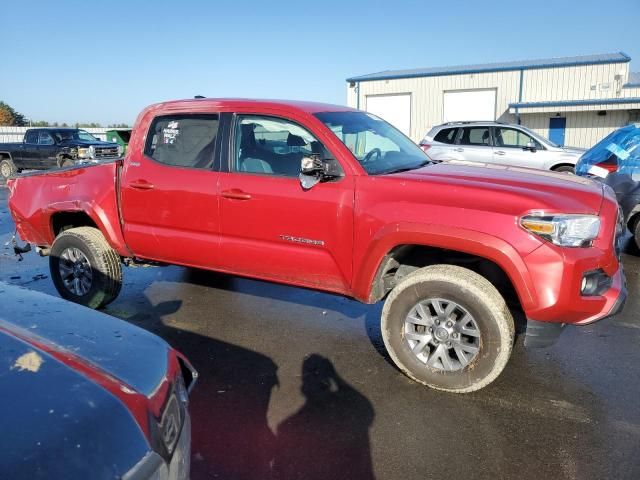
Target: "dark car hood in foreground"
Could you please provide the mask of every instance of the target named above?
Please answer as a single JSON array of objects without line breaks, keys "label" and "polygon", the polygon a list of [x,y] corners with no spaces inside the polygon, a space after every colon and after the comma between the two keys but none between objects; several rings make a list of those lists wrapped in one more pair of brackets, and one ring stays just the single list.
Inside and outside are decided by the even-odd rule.
[{"label": "dark car hood in foreground", "polygon": [[561,211],[568,213],[587,214],[599,214],[603,199],[602,185],[589,179],[563,173],[493,164],[485,164],[474,162],[452,161],[428,166],[420,169],[389,175],[389,178],[431,184],[435,187],[428,190],[430,198],[445,193],[461,197],[473,202],[475,208],[507,212],[517,214],[530,210]]},{"label": "dark car hood in foreground", "polygon": [[42,341],[52,344],[55,348],[65,350],[81,358],[114,377],[136,391],[149,397],[161,382],[166,374],[171,348],[162,339],[144,330],[126,322],[58,298],[6,284],[0,282],[0,294],[2,308],[0,312],[0,322],[6,329],[16,331],[16,336],[23,337],[23,333],[34,337],[35,342]]},{"label": "dark car hood in foreground", "polygon": [[[0,326],[0,424],[2,428],[0,439],[0,477],[15,480],[62,478],[69,479],[97,479],[118,478],[130,469],[145,455],[149,448],[144,436],[128,409],[115,397],[88,378],[29,343],[16,338],[5,330],[8,323],[1,321]],[[5,292],[1,294],[3,309],[14,301]],[[29,309],[31,304],[22,304]],[[1,317],[7,318],[6,311]]]}]

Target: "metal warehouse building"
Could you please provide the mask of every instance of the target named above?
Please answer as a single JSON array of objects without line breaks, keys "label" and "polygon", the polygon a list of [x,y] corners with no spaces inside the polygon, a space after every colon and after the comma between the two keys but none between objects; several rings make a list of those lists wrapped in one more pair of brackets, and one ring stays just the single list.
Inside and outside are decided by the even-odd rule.
[{"label": "metal warehouse building", "polygon": [[620,53],[477,65],[388,71],[347,78],[348,105],[371,112],[389,121],[416,141],[420,140],[431,127],[450,121],[496,120],[508,123],[521,123],[558,144],[588,148],[612,131],[630,122],[640,121],[640,73],[629,72],[630,56]]}]

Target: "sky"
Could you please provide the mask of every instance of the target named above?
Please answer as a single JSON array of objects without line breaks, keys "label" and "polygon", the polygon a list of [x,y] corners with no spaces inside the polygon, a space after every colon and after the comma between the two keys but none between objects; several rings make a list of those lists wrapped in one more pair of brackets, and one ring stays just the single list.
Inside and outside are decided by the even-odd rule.
[{"label": "sky", "polygon": [[0,8],[2,31],[0,43],[0,99],[30,119],[75,123],[133,123],[139,111],[150,103],[194,96],[299,99],[346,104],[346,77],[393,69],[446,66],[616,52],[623,51],[632,57],[631,71],[640,71],[640,43],[638,35],[640,0],[596,1],[588,0],[522,1],[477,1],[329,0],[312,2],[263,0],[97,1],[27,1],[5,1]]}]

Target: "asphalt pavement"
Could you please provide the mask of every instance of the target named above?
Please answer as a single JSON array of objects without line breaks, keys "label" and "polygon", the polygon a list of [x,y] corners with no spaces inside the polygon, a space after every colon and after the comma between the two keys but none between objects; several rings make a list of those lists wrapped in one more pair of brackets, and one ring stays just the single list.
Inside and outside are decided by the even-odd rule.
[{"label": "asphalt pavement", "polygon": [[[630,294],[623,314],[590,326],[566,328],[558,343],[549,349],[526,350],[520,339],[504,372],[493,384],[474,394],[456,395],[437,392],[412,382],[396,369],[385,354],[378,325],[381,305],[369,306],[335,295],[179,267],[125,268],[123,292],[104,312],[159,334],[191,359],[201,376],[192,395],[193,442],[192,479],[251,479],[282,478],[319,479],[483,479],[506,478],[531,479],[640,479],[640,332],[639,297],[640,251],[629,241],[623,258]],[[57,295],[49,277],[48,260],[30,252],[19,262],[9,243],[14,228],[6,204],[7,190],[0,187],[0,280]],[[0,305],[12,299],[0,297]]]}]

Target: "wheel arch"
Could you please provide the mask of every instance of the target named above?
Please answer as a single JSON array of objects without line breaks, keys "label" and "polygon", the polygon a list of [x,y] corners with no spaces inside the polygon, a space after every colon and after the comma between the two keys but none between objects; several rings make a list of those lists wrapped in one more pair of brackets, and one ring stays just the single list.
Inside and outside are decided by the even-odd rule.
[{"label": "wheel arch", "polygon": [[131,256],[131,252],[127,248],[119,223],[115,226],[105,211],[100,208],[97,204],[91,205],[84,202],[73,202],[73,205],[59,205],[58,208],[51,212],[49,219],[49,227],[52,240],[61,232],[67,229],[84,226],[89,226],[100,230],[109,245],[120,255],[126,257]]},{"label": "wheel arch", "polygon": [[518,302],[524,309],[535,306],[534,297],[535,288],[522,257],[512,246],[502,239],[484,233],[439,227],[439,232],[398,231],[381,238],[369,249],[368,261],[357,270],[354,279],[354,296],[367,303],[374,303],[384,298],[394,285],[389,275],[395,275],[399,268],[401,276],[413,269],[437,263],[465,266],[474,265],[479,269],[479,273],[490,280],[502,278],[508,282],[508,287],[512,288]]}]

